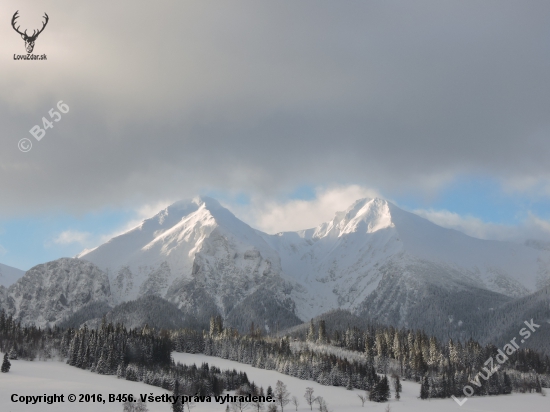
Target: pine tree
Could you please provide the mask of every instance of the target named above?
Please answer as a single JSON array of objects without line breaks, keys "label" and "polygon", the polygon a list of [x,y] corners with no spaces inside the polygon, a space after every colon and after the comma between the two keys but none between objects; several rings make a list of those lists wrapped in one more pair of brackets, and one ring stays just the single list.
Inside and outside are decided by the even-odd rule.
[{"label": "pine tree", "polygon": [[116,372],[117,378],[124,378],[126,374],[126,370],[123,359],[122,359],[118,365]]},{"label": "pine tree", "polygon": [[182,402],[182,398],[181,396],[179,384],[179,380],[177,379],[176,378],[174,388],[173,395],[176,400],[176,402],[172,404],[172,411],[175,412],[184,412],[184,406]]},{"label": "pine tree", "polygon": [[126,380],[133,381],[139,381],[138,370],[137,366],[134,364],[129,364],[127,368],[126,367],[126,372],[125,376]]},{"label": "pine tree", "polygon": [[87,337],[87,335],[85,331],[83,331],[77,353],[75,362],[73,366],[80,367],[78,368],[86,369],[87,366],[86,361]]},{"label": "pine tree", "polygon": [[5,353],[4,356],[2,365],[0,370],[2,373],[6,373],[9,372],[11,365],[11,364],[8,358],[8,353]]},{"label": "pine tree", "polygon": [[315,329],[313,319],[311,319],[309,328],[307,333],[306,340],[310,342],[314,342],[315,340]]},{"label": "pine tree", "polygon": [[536,377],[535,392],[538,393],[542,393],[542,386],[539,378],[538,376]]},{"label": "pine tree", "polygon": [[429,354],[427,359],[426,359],[429,366],[433,368],[437,366],[441,355],[439,349],[439,344],[436,338],[432,336],[429,341]]},{"label": "pine tree", "polygon": [[123,412],[135,412],[135,407],[134,403],[129,401],[125,401],[123,404]]},{"label": "pine tree", "polygon": [[17,352],[15,346],[12,346],[12,347],[8,355],[8,358],[11,360],[17,360],[18,358]]},{"label": "pine tree", "polygon": [[504,372],[503,377],[503,384],[502,393],[505,394],[510,394],[512,391],[512,383],[510,377],[506,374],[508,373]]},{"label": "pine tree", "polygon": [[398,400],[400,399],[400,394],[402,390],[402,386],[400,382],[400,379],[398,375],[394,375],[393,378],[393,384],[395,392],[395,399]]},{"label": "pine tree", "polygon": [[500,391],[500,384],[498,376],[498,373],[494,373],[489,379],[489,380],[485,386],[487,387],[487,391],[488,395],[498,395]]},{"label": "pine tree", "polygon": [[378,385],[376,385],[380,388],[378,389],[379,395],[379,402],[383,402],[387,401],[390,397],[391,396],[390,392],[390,388],[387,376],[384,376],[380,381]]},{"label": "pine tree", "polygon": [[149,412],[149,410],[147,407],[147,406],[146,402],[142,402],[140,398],[135,405],[134,411],[137,412]]},{"label": "pine tree", "polygon": [[430,387],[428,382],[428,378],[426,377],[424,377],[424,378],[421,385],[420,394],[420,398],[424,400],[429,398]]},{"label": "pine tree", "polygon": [[394,336],[392,347],[392,351],[394,355],[395,359],[396,359],[401,362],[400,363],[400,368],[401,374],[403,371],[403,365],[402,361],[403,357],[402,348],[399,334],[397,331]]},{"label": "pine tree", "polygon": [[211,318],[210,316],[209,334],[210,337],[212,337],[216,336],[216,323],[215,318],[213,315]]},{"label": "pine tree", "polygon": [[353,385],[351,372],[348,376],[346,387],[347,390],[353,390]]},{"label": "pine tree", "polygon": [[320,320],[319,323],[318,338],[318,342],[322,344],[327,343],[327,339],[325,322],[324,320]]},{"label": "pine tree", "polygon": [[96,372],[100,374],[106,375],[110,373],[107,361],[108,356],[108,349],[104,348],[101,353],[99,360],[96,366]]},{"label": "pine tree", "polygon": [[379,392],[379,386],[378,384],[374,384],[376,385],[372,386],[369,392],[369,398],[368,396],[369,401],[378,402],[379,402],[380,397]]}]

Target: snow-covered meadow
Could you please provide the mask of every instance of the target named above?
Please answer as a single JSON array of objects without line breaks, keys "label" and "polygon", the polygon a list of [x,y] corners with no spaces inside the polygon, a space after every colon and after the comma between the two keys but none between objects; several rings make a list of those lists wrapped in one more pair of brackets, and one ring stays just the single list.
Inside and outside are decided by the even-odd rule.
[{"label": "snow-covered meadow", "polygon": [[[24,395],[65,394],[65,401],[69,394],[102,394],[105,399],[111,394],[149,394],[160,395],[169,393],[168,391],[141,383],[120,380],[113,376],[100,375],[69,366],[60,361],[28,361],[14,360],[9,373],[0,373],[0,410],[12,412],[72,412],[76,411],[89,412],[122,412],[122,403],[104,403],[106,404],[69,402],[48,405],[44,403],[29,405],[11,402],[10,397],[14,394]],[[327,401],[330,410],[336,412],[347,411],[351,412],[384,411],[388,404],[378,404],[367,402],[363,408],[357,395],[362,391],[349,391],[344,388],[323,386],[314,382],[301,380],[272,371],[259,369],[240,363],[210,356],[179,353],[173,353],[175,361],[189,364],[207,362],[222,369],[237,369],[247,373],[249,380],[266,388],[270,385],[274,387],[277,380],[283,381],[291,393],[301,401],[297,411],[308,411],[309,407],[303,397],[306,387],[313,387],[314,395],[321,396]],[[404,381],[401,401],[392,399],[389,403],[391,410],[395,412],[438,412],[447,411],[508,412],[523,410],[541,412],[550,410],[550,396],[544,397],[538,394],[515,394],[507,396],[471,398],[461,408],[451,399],[423,401],[419,400],[419,384]],[[226,406],[213,402],[195,404],[194,412],[223,412]],[[148,403],[148,407],[151,412],[170,412],[170,405],[166,403]],[[289,412],[296,409],[290,404],[284,409]]]}]

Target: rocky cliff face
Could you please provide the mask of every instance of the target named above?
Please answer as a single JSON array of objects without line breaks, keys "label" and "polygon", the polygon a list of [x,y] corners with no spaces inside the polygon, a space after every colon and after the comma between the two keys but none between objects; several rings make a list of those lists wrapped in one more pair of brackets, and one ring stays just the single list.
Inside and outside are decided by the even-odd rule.
[{"label": "rocky cliff face", "polygon": [[2,299],[4,308],[25,324],[34,324],[41,327],[53,325],[91,302],[108,302],[112,299],[108,277],[92,263],[77,259],[64,258],[33,267],[21,278],[14,284],[4,291]]}]

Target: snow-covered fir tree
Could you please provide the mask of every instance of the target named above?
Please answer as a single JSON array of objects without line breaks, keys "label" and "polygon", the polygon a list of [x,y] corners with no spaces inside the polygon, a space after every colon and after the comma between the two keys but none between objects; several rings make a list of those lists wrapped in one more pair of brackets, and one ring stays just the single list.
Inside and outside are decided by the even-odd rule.
[{"label": "snow-covered fir tree", "polygon": [[6,352],[4,355],[2,364],[0,370],[2,373],[6,373],[9,372],[11,365],[11,364],[8,358],[8,354]]}]

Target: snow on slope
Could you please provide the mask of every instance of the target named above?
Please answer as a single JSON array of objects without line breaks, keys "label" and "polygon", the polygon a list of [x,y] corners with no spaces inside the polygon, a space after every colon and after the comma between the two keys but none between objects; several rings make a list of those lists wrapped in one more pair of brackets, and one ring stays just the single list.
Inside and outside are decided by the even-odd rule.
[{"label": "snow on slope", "polygon": [[538,251],[524,245],[500,241],[476,239],[452,229],[445,229],[411,213],[402,210],[389,203],[393,221],[398,229],[398,233],[408,252],[421,258],[450,265],[468,270],[483,283],[488,289],[511,296],[522,296],[544,286],[550,277],[549,251]]},{"label": "snow on slope", "polygon": [[338,212],[332,220],[312,229],[261,236],[279,253],[284,272],[304,286],[295,290],[293,295],[297,302],[297,314],[304,320],[336,307],[354,310],[378,287],[389,267],[408,276],[408,289],[415,289],[419,283],[438,284],[442,288],[467,287],[485,289],[513,297],[523,296],[543,286],[550,277],[550,252],[507,242],[489,241],[472,238],[457,231],[440,227],[420,217],[405,211],[382,199],[360,199],[344,212]]},{"label": "snow on slope", "polygon": [[0,285],[5,287],[9,287],[25,274],[25,272],[19,269],[5,265],[0,263]]},{"label": "snow on slope", "polygon": [[[406,317],[408,303],[422,299],[423,293],[431,284],[446,290],[484,289],[512,297],[524,296],[547,284],[550,278],[550,250],[505,242],[478,240],[451,229],[445,229],[409,212],[404,211],[383,199],[360,199],[343,212],[337,212],[333,219],[312,229],[268,235],[249,227],[212,198],[199,198],[175,203],[133,229],[90,251],[83,252],[79,257],[97,265],[108,274],[114,300],[118,303],[151,294],[167,298],[176,303],[191,308],[199,303],[206,307],[201,311],[208,314],[215,308],[226,316],[235,305],[263,288],[272,289],[274,295],[301,319],[306,320],[335,308],[358,310],[383,282],[385,290],[395,289],[393,282],[399,282],[406,295],[393,296],[405,305],[400,311]],[[249,311],[254,309],[249,301]]]},{"label": "snow on slope", "polygon": [[[10,402],[12,394],[25,395],[64,394],[66,401],[68,394],[102,394],[105,399],[110,394],[131,394],[135,396],[152,393],[156,396],[170,393],[164,389],[140,383],[118,379],[114,376],[99,375],[55,361],[30,361],[14,360],[10,372],[0,374],[0,410],[15,412],[72,412],[76,410],[84,412],[122,412],[122,405],[118,403],[68,403],[28,405]],[[389,403],[379,404],[368,402],[362,408],[357,394],[362,393],[358,390],[348,391],[342,388],[323,386],[315,382],[299,380],[276,372],[259,369],[240,363],[210,356],[173,353],[175,361],[188,364],[207,362],[222,369],[233,369],[246,372],[249,380],[263,386],[265,390],[270,384],[273,388],[278,379],[286,384],[291,394],[297,397],[300,403],[298,411],[303,412],[310,411],[303,397],[306,387],[313,387],[315,395],[322,396],[327,402],[330,409],[336,412],[359,412],[370,411],[383,412]],[[543,397],[537,394],[514,394],[505,396],[475,397],[468,400],[464,406],[460,407],[451,399],[423,401],[418,399],[419,385],[415,383],[404,381],[401,401],[390,400],[389,404],[393,412],[436,412],[447,411],[510,412],[518,410],[528,410],[534,412],[542,412],[550,409],[550,397]],[[194,412],[219,412],[225,410],[225,406],[217,403],[195,403]],[[171,410],[169,405],[162,403],[147,403],[150,412],[167,412]],[[284,410],[294,411],[293,406],[289,405]]]},{"label": "snow on slope", "polygon": [[[419,399],[420,385],[412,382],[402,381],[403,390],[400,401],[392,400],[388,403],[381,403],[367,402],[363,408],[357,394],[364,394],[363,391],[355,390],[349,391],[342,387],[324,386],[310,380],[302,380],[273,371],[261,369],[229,360],[198,354],[173,353],[174,361],[189,364],[195,363],[199,366],[203,361],[223,369],[233,369],[246,372],[249,380],[264,387],[264,391],[270,384],[273,388],[279,379],[286,384],[291,395],[297,397],[300,403],[298,411],[306,411],[310,410],[303,397],[306,387],[313,387],[315,396],[322,396],[328,404],[330,410],[337,412],[345,411],[350,412],[378,411],[383,412],[389,403],[392,412],[439,412],[446,411],[509,412],[525,408],[534,412],[540,412],[547,411],[550,406],[550,399],[537,394],[515,394],[507,396],[498,396],[471,398],[461,408],[451,399],[433,399],[429,401],[423,401]],[[295,411],[294,407],[289,404],[284,410]],[[219,404],[217,409],[212,410],[224,410]]]},{"label": "snow on slope", "polygon": [[[250,313],[256,312],[256,302],[265,303],[266,315],[255,321],[261,324],[265,322],[274,324],[278,320],[273,319],[282,310],[286,315],[288,326],[300,322],[292,312],[292,304],[287,295],[292,286],[283,277],[279,256],[254,229],[238,219],[214,199],[198,197],[190,201],[175,203],[133,229],[115,238],[95,249],[77,256],[97,265],[108,274],[114,299],[117,303],[152,294],[168,299],[199,319],[208,322],[208,317],[220,313],[225,317],[232,312],[235,319],[250,319]],[[269,293],[268,303],[264,297]]]},{"label": "snow on slope", "polygon": [[215,261],[229,257],[233,258],[233,268],[238,272],[249,271],[249,261],[260,255],[263,259],[261,270],[266,270],[267,264],[278,266],[278,258],[256,232],[213,199],[205,197],[191,200],[178,202],[166,208],[153,217],[144,221],[137,227],[115,238],[91,251],[82,253],[77,257],[90,261],[108,273],[112,283],[113,295],[121,302],[149,294],[164,296],[175,280],[191,280],[196,256],[200,255],[205,265],[216,265]]},{"label": "snow on slope", "polygon": [[[122,404],[105,402],[105,404],[79,402],[71,403],[67,401],[67,395],[72,394],[102,394],[107,400],[109,394],[147,394],[152,393],[156,395],[168,394],[169,391],[142,383],[121,380],[113,376],[100,375],[67,365],[63,362],[53,361],[35,361],[11,360],[12,365],[9,373],[0,373],[0,411],[21,412],[123,412]],[[32,405],[11,402],[12,394],[31,396],[64,394],[65,403],[48,404],[43,403]],[[150,412],[167,412],[171,410],[168,405],[159,403],[149,403],[148,407]]]},{"label": "snow on slope", "polygon": [[52,326],[64,318],[92,302],[111,302],[109,283],[107,276],[91,263],[76,259],[63,258],[36,266],[27,271],[25,275],[7,289],[4,294],[0,293],[0,307],[5,309],[24,324],[33,324],[39,327]]}]

